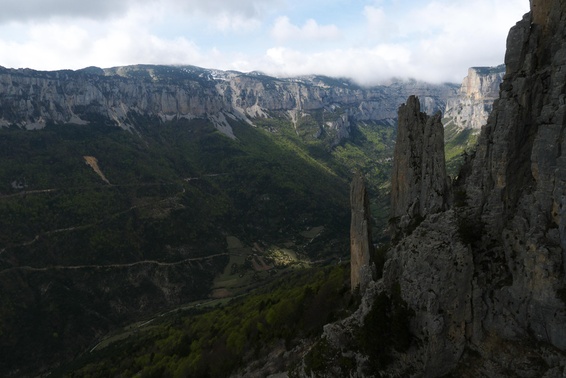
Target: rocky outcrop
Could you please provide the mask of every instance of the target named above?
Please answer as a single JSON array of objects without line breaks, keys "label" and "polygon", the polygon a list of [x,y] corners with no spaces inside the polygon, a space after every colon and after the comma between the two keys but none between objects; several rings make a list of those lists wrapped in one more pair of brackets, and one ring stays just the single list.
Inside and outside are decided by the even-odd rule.
[{"label": "rocky outcrop", "polygon": [[[473,260],[468,247],[459,237],[457,214],[452,210],[429,215],[413,232],[389,251],[389,258],[384,267],[382,279],[370,282],[362,298],[361,304],[354,314],[340,322],[326,325],[322,337],[326,342],[329,350],[337,356],[329,363],[323,377],[341,377],[345,376],[366,377],[382,376],[387,377],[436,377],[448,374],[457,367],[466,349],[469,326],[472,321],[471,283],[474,270]],[[366,325],[368,315],[383,293],[392,298],[397,291],[411,312],[410,323],[411,347],[402,353],[391,350],[391,361],[378,372],[372,369],[368,363],[368,358],[361,349],[359,343],[360,334]],[[341,364],[341,360],[354,360],[354,371]],[[375,343],[384,343],[380,335],[375,335]],[[383,346],[384,352],[393,346]],[[392,338],[400,337],[393,332]]]},{"label": "rocky outcrop", "polygon": [[350,231],[351,249],[351,289],[353,293],[357,288],[362,294],[369,283],[375,278],[373,272],[375,269],[372,258],[373,252],[373,246],[371,228],[372,223],[371,218],[371,213],[368,194],[365,185],[363,176],[358,172],[354,176],[351,186],[350,198],[351,206],[351,227]]},{"label": "rocky outcrop", "polygon": [[478,149],[468,165],[469,172],[462,179],[461,190],[466,193],[471,210],[470,221],[484,226],[479,234],[474,257],[478,274],[474,282],[476,295],[474,299],[474,342],[479,343],[490,333],[506,339],[534,338],[538,342],[548,343],[561,350],[566,350],[566,303],[565,298],[566,273],[566,160],[565,152],[566,110],[566,41],[563,37],[566,32],[566,6],[562,1],[532,1],[532,13],[527,14],[509,33],[506,57],[507,72],[501,87],[501,96],[494,106],[494,111],[480,137]]},{"label": "rocky outcrop", "polygon": [[[416,313],[411,329],[424,347],[407,354],[398,366],[410,366],[431,376],[444,374],[450,369],[435,362],[439,356],[457,371],[464,371],[471,376],[562,376],[566,370],[566,303],[565,299],[566,219],[564,208],[566,196],[566,161],[563,156],[566,125],[566,42],[562,37],[566,31],[566,7],[561,1],[533,1],[533,13],[529,13],[510,31],[505,62],[507,69],[501,88],[500,98],[494,103],[494,109],[480,135],[477,150],[461,172],[455,191],[458,205],[453,216],[451,211],[439,214],[435,224],[441,224],[452,218],[452,228],[448,223],[442,226],[450,236],[443,244],[452,258],[459,259],[451,270],[448,263],[433,273],[425,266],[433,256],[427,257],[428,246],[436,239],[431,234],[432,218],[427,220],[393,250],[384,270],[384,284],[393,277],[401,277],[402,296]],[[432,315],[436,306],[448,306],[436,334],[441,337],[435,341],[424,337],[420,329],[431,329],[424,323],[431,315],[426,312],[418,313],[423,307],[417,296],[431,295]],[[434,282],[437,278],[455,291],[438,293]],[[417,350],[433,350],[422,367],[413,356],[427,356]],[[413,248],[413,254],[407,252],[414,237],[425,247]],[[436,249],[440,254],[435,263],[442,263],[443,247]],[[407,262],[406,256],[417,256],[413,262]],[[426,276],[418,277],[424,271],[428,272]]]},{"label": "rocky outcrop", "polygon": [[446,171],[444,153],[444,129],[440,119],[440,112],[431,117],[420,111],[420,102],[416,96],[410,96],[405,104],[400,106],[398,116],[398,133],[394,152],[391,193],[391,232],[394,239],[402,235],[429,214],[433,214],[448,209],[450,202],[450,185]]},{"label": "rocky outcrop", "polygon": [[156,74],[154,69],[148,68],[144,71],[139,70],[136,77],[128,77],[120,76],[124,71],[96,71],[92,70],[44,72],[29,70],[18,70],[0,69],[0,125],[15,125],[28,129],[43,128],[48,122],[86,124],[96,120],[109,122],[124,128],[132,128],[134,123],[129,117],[134,114],[157,116],[164,120],[184,117],[189,118],[204,117],[230,111],[223,100],[216,92],[214,85],[205,81],[197,81],[193,75],[180,76],[178,82],[174,82],[170,76]]},{"label": "rocky outcrop", "polygon": [[386,291],[391,292],[395,284],[399,286],[403,298],[414,312],[411,324],[411,330],[414,344],[424,346],[420,348],[414,348],[407,352],[404,361],[389,367],[390,372],[395,372],[401,376],[407,376],[411,370],[422,372],[423,376],[441,376],[447,374],[456,367],[467,345],[466,338],[472,318],[472,304],[470,300],[472,293],[473,260],[468,248],[459,235],[457,214],[452,210],[430,215],[410,236],[403,239],[390,253],[391,258],[387,261],[384,270],[383,284]]},{"label": "rocky outcrop", "polygon": [[489,115],[492,110],[493,102],[499,97],[499,88],[505,73],[505,65],[501,65],[496,67],[473,67],[468,69],[468,74],[463,81],[458,96],[447,101],[446,108],[444,112],[443,123],[446,127],[454,127],[460,130],[467,129],[472,129],[477,133],[486,123]]},{"label": "rocky outcrop", "polygon": [[[566,286],[566,212],[562,211],[566,204],[566,161],[564,157],[566,121],[566,42],[562,37],[566,31],[566,6],[560,1],[534,1],[532,13],[527,14],[509,33],[505,62],[507,69],[501,88],[500,98],[494,103],[493,111],[480,135],[477,150],[462,171],[455,192],[459,202],[453,223],[458,231],[445,241],[456,240],[467,249],[452,244],[449,248],[451,257],[461,256],[463,264],[455,264],[457,269],[438,270],[433,275],[457,290],[439,295],[429,277],[418,278],[419,272],[431,270],[422,266],[411,272],[412,264],[402,260],[407,253],[407,243],[417,236],[424,248],[414,250],[416,265],[427,263],[426,251],[432,242],[430,228],[425,223],[397,246],[384,270],[384,282],[389,277],[407,277],[405,288],[401,279],[402,296],[416,312],[412,329],[417,338],[429,314],[419,314],[420,304],[416,296],[434,292],[433,306],[449,303],[459,305],[446,312],[437,342],[425,341],[426,349],[447,346],[430,354],[426,367],[434,365],[435,356],[442,356],[455,367],[471,359],[461,352],[467,348],[477,353],[471,375],[478,376],[488,371],[488,376],[551,376],[564,373],[566,344],[566,303],[564,294]],[[437,370],[430,370],[426,375],[444,374],[446,368],[437,365]],[[439,224],[454,216],[449,211],[438,216]],[[448,328],[446,322],[462,325],[442,335]],[[450,280],[453,274],[459,275],[460,284]],[[521,339],[522,348],[509,347]],[[522,366],[530,357],[539,360]],[[445,224],[448,235],[454,229]],[[448,360],[447,351],[454,356]]]},{"label": "rocky outcrop", "polygon": [[[562,0],[532,0],[532,11],[509,32],[505,62],[507,68],[500,94],[486,125],[481,132],[477,149],[464,166],[454,188],[454,207],[446,211],[427,215],[411,234],[401,239],[389,252],[381,280],[369,284],[359,310],[345,321],[326,326],[324,337],[341,357],[353,356],[359,367],[368,363],[356,348],[356,329],[362,326],[375,301],[383,293],[391,297],[397,292],[413,313],[409,328],[413,338],[410,349],[395,354],[395,360],[378,372],[358,369],[356,376],[397,376],[536,377],[566,376],[566,157],[566,39],[566,6]],[[396,207],[417,209],[418,192],[407,200],[395,199]],[[411,187],[409,179],[398,179],[393,191]],[[331,363],[330,372],[341,371],[339,365]],[[339,348],[345,343],[349,350]]]},{"label": "rocky outcrop", "polygon": [[229,71],[208,70],[190,66],[130,66],[107,69],[89,68],[83,70],[46,72],[23,69],[16,70],[0,68],[0,126],[14,125],[28,129],[43,128],[48,122],[84,124],[103,121],[125,128],[135,128],[137,117],[142,116],[163,121],[181,118],[204,118],[210,120],[223,134],[235,138],[229,122],[241,120],[254,125],[254,119],[268,117],[282,117],[292,121],[298,132],[316,138],[327,137],[332,145],[349,136],[351,126],[357,122],[382,122],[395,120],[397,108],[409,94],[416,93],[423,98],[428,112],[444,109],[447,99],[454,96],[458,87],[451,84],[435,85],[414,81],[400,81],[386,85],[364,88],[349,81],[316,76],[286,79],[279,79],[255,73],[247,74]]}]

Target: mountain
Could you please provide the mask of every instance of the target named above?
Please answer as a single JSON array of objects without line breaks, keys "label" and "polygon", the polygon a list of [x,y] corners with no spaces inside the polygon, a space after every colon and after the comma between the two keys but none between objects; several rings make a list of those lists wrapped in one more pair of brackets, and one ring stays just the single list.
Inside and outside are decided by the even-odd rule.
[{"label": "mountain", "polygon": [[[347,79],[313,76],[282,79],[256,72],[244,73],[187,66],[139,65],[104,69],[94,67],[50,72],[0,68],[0,251],[0,335],[0,376],[25,376],[44,372],[89,350],[115,329],[198,300],[220,300],[241,295],[301,267],[348,258],[349,182],[356,169],[366,181],[370,204],[363,203],[366,218],[373,214],[374,242],[382,242],[389,215],[389,190],[399,105],[411,95],[419,96],[419,110],[430,114],[459,106],[457,84],[434,85],[414,80],[396,81],[373,87],[362,87]],[[494,87],[474,78],[476,98]],[[478,78],[484,69],[475,68]],[[327,319],[337,317],[329,310]]]},{"label": "mountain", "polygon": [[397,106],[408,93],[419,93],[428,112],[443,109],[458,87],[409,81],[368,88],[360,87],[347,80],[315,76],[282,80],[255,73],[226,72],[195,67],[134,66],[105,69],[91,67],[77,71],[44,72],[0,68],[0,247],[0,376],[29,376],[45,372],[88,351],[113,330],[198,300],[215,301],[245,293],[298,268],[348,257],[349,183],[353,170],[358,168],[368,181],[368,192],[373,194],[377,229],[385,228],[387,215],[386,196],[395,131]]},{"label": "mountain", "polygon": [[473,67],[468,69],[468,75],[464,78],[457,96],[448,100],[444,112],[442,121],[445,128],[445,145],[448,168],[450,174],[455,176],[463,163],[462,153],[471,151],[475,146],[481,127],[486,124],[494,102],[499,97],[499,89],[505,73],[505,64],[494,67]]},{"label": "mountain", "polygon": [[85,124],[95,121],[98,117],[126,129],[136,126],[132,115],[152,116],[162,120],[203,118],[210,121],[227,136],[234,138],[228,119],[235,119],[254,124],[254,119],[278,116],[291,120],[298,133],[318,138],[325,132],[335,145],[348,136],[351,122],[390,122],[395,119],[397,105],[411,93],[416,93],[423,98],[425,110],[432,111],[445,108],[446,100],[455,93],[456,88],[453,84],[433,85],[414,80],[367,88],[361,87],[348,80],[316,76],[287,79],[274,78],[258,73],[245,74],[229,71],[209,70],[191,66],[131,66],[107,69],[89,68],[77,71],[44,72],[28,70],[0,69],[0,126],[16,125],[28,129],[43,128],[48,122]]},{"label": "mountain", "polygon": [[[530,12],[509,31],[505,61],[506,69],[500,93],[486,124],[481,131],[476,149],[466,160],[453,187],[455,203],[448,209],[434,208],[422,213],[418,225],[410,224],[404,230],[406,235],[388,250],[382,278],[369,284],[356,313],[342,321],[326,325],[324,336],[309,353],[326,359],[318,373],[328,376],[372,376],[557,377],[566,374],[565,242],[564,193],[565,187],[563,150],[565,122],[565,56],[566,7],[561,0],[533,0]],[[299,372],[307,376],[313,368],[306,357]],[[421,186],[422,175],[408,182],[409,190]],[[434,158],[423,157],[417,165],[431,164]],[[419,140],[419,133],[414,133],[409,139]],[[441,174],[436,184],[441,186],[444,180]],[[392,199],[398,194],[393,186]],[[404,157],[396,153],[393,160]]]},{"label": "mountain", "polygon": [[492,109],[493,103],[499,96],[499,88],[505,73],[505,65],[500,65],[495,67],[473,67],[468,69],[468,75],[464,78],[458,93],[457,97],[448,99],[444,113],[443,123],[446,128],[453,126],[460,130],[467,129],[472,129],[478,134],[482,126],[486,124],[489,115]]}]

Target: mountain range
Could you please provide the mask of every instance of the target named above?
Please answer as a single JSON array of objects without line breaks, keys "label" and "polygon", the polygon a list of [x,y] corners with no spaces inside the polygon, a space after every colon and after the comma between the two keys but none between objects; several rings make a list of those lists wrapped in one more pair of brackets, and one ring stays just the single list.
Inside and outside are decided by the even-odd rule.
[{"label": "mountain range", "polygon": [[505,67],[471,68],[462,86],[451,83],[435,85],[413,80],[395,80],[380,86],[362,87],[347,79],[314,76],[282,79],[258,73],[227,72],[188,66],[156,66],[141,65],[106,69],[91,67],[81,70],[47,72],[0,68],[0,224],[3,230],[0,244],[0,374],[7,376],[27,376],[46,372],[87,352],[118,328],[197,300],[217,300],[238,296],[300,268],[348,259],[349,183],[356,169],[366,179],[374,217],[374,242],[381,243],[388,239],[383,233],[389,219],[389,190],[399,106],[411,95],[419,96],[421,110],[429,114],[442,112],[447,126],[447,154],[458,159],[453,172],[464,162],[459,153],[471,149],[479,125],[485,122]]}]

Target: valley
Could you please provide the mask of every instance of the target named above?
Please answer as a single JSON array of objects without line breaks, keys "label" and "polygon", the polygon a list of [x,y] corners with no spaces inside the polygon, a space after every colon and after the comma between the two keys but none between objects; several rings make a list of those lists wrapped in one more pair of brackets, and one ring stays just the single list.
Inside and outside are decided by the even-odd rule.
[{"label": "valley", "polygon": [[[228,304],[251,293],[273,290],[272,283],[298,276],[296,291],[324,287],[324,281],[311,282],[307,277],[313,272],[337,266],[349,260],[349,186],[353,172],[360,171],[366,179],[371,198],[375,244],[388,242],[390,176],[396,128],[396,104],[407,93],[420,92],[427,111],[443,110],[456,93],[456,84],[431,85],[413,80],[365,89],[346,81],[323,77],[278,79],[260,75],[214,72],[194,67],[134,66],[116,69],[55,72],[0,70],[5,91],[0,93],[0,107],[3,127],[0,131],[0,305],[0,353],[7,358],[0,360],[0,373],[9,376],[25,376],[52,371],[93,349],[93,340],[106,340],[104,353],[130,341],[131,327],[116,335],[116,331],[136,322],[153,328],[155,315],[198,310],[189,303]],[[323,323],[338,316],[329,306],[327,315],[314,322],[299,302],[287,303],[299,317],[306,316],[307,334],[320,333]],[[334,300],[350,307],[356,300],[346,295],[347,285],[336,275]],[[31,98],[33,107],[22,107],[21,98]],[[289,343],[304,331],[289,331]],[[33,364],[27,363],[32,349],[36,358]],[[268,341],[279,340],[281,335],[271,335]],[[318,298],[312,305],[323,306]]]},{"label": "valley", "polygon": [[[0,67],[0,377],[130,378],[371,378],[380,377],[547,378],[566,377],[566,155],[566,1],[538,0],[512,2],[333,2],[328,4],[271,2],[155,2],[106,2],[87,4],[5,4],[2,15],[3,64],[82,67],[82,62],[109,66],[49,71]],[[505,40],[500,33],[514,23],[507,36],[504,64],[491,67],[464,67],[478,63],[500,64]],[[227,70],[176,63],[197,62]]]}]

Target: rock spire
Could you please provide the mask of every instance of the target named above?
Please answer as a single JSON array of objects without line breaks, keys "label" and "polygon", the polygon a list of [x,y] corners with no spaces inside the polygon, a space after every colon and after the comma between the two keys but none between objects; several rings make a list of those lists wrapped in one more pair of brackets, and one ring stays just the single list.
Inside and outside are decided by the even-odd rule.
[{"label": "rock spire", "polygon": [[351,290],[355,291],[358,286],[361,293],[363,292],[373,277],[373,263],[372,258],[374,246],[373,246],[371,228],[371,213],[369,203],[369,199],[363,176],[358,172],[355,173],[351,186],[350,198],[351,206],[351,229],[350,233],[351,241]]},{"label": "rock spire", "polygon": [[430,116],[420,111],[420,103],[418,97],[410,96],[405,104],[401,105],[398,112],[398,132],[394,154],[391,195],[391,233],[393,238],[400,236],[421,220],[427,215],[445,210],[449,207],[450,199],[450,184],[446,172],[444,150],[444,132],[440,113]]}]

